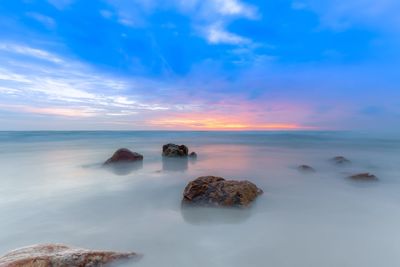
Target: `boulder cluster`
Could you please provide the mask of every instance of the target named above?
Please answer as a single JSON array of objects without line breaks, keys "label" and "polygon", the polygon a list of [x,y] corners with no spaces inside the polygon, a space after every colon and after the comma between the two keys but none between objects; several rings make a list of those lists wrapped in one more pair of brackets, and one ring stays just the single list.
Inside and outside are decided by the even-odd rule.
[{"label": "boulder cluster", "polygon": [[[367,172],[363,172],[365,173],[359,173],[347,176],[347,178],[348,178],[354,181],[378,181],[378,177],[374,175]],[[330,161],[336,165],[341,166],[350,165],[351,161],[348,159],[342,156],[336,156],[330,159]],[[298,170],[304,173],[310,173],[315,172],[315,169],[310,166],[306,165],[301,165],[297,167]]]}]

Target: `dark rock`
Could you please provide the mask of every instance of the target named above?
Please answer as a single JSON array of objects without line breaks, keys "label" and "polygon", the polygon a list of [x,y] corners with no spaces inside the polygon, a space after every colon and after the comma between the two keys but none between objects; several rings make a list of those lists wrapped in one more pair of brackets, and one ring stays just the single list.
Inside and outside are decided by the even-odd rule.
[{"label": "dark rock", "polygon": [[136,161],[143,160],[143,156],[140,154],[135,152],[129,151],[131,150],[124,148],[120,148],[122,149],[119,149],[113,154],[111,158],[110,158],[104,163],[105,165],[113,163],[122,162],[131,162]]},{"label": "dark rock", "polygon": [[197,153],[193,152],[192,151],[189,155],[190,158],[197,158]]},{"label": "dark rock", "polygon": [[162,155],[166,157],[187,157],[188,155],[188,149],[185,145],[181,145],[171,144],[172,143],[164,145],[163,146],[162,151]]},{"label": "dark rock", "polygon": [[315,172],[315,169],[310,166],[306,165],[299,165],[297,169],[302,172]]},{"label": "dark rock", "polygon": [[129,253],[121,253],[109,251],[96,251],[78,248],[71,248],[71,247],[59,244],[41,244],[22,248],[12,251],[0,258],[0,267],[80,267],[107,266],[109,264],[124,261],[139,259],[141,256],[133,252]]},{"label": "dark rock", "polygon": [[346,158],[342,156],[337,156],[333,158],[330,160],[336,164],[341,165],[352,163],[351,162],[351,161]]},{"label": "dark rock", "polygon": [[375,175],[368,173],[360,173],[358,174],[352,175],[347,178],[349,178],[355,181],[377,181],[378,179]]},{"label": "dark rock", "polygon": [[183,197],[183,202],[186,203],[215,206],[226,206],[230,207],[235,206],[247,206],[259,195],[264,192],[254,184],[248,181],[242,181],[226,180],[222,177],[208,176],[204,176],[196,179],[188,184],[184,190]]}]

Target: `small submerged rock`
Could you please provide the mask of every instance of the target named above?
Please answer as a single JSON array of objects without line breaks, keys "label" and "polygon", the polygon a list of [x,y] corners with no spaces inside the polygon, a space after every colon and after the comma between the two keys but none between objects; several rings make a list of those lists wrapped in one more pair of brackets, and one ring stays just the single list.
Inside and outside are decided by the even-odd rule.
[{"label": "small submerged rock", "polygon": [[222,177],[208,176],[203,176],[191,181],[184,190],[183,197],[183,203],[188,203],[201,205],[220,206],[225,206],[229,207],[238,206],[247,206],[259,195],[264,192],[254,184],[248,181],[242,181],[226,180]]},{"label": "small submerged rock", "polygon": [[183,145],[178,145],[170,143],[169,144],[163,145],[162,152],[162,156],[167,157],[187,157],[189,151],[187,146]]},{"label": "small submerged rock", "polygon": [[98,251],[79,248],[74,248],[60,244],[39,244],[18,249],[10,252],[0,258],[0,267],[81,267],[107,266],[112,263],[123,262],[140,258],[140,255],[133,252],[127,253],[123,253],[108,251]]},{"label": "small submerged rock", "polygon": [[307,172],[312,173],[310,172],[315,172],[315,169],[310,166],[306,165],[299,165],[297,169],[302,172]]},{"label": "small submerged rock", "polygon": [[351,161],[346,158],[342,156],[337,156],[333,158],[330,160],[336,164],[341,165],[352,163],[351,162]]},{"label": "small submerged rock", "polygon": [[143,155],[139,154],[140,153],[129,151],[131,150],[124,148],[120,148],[122,149],[118,149],[112,156],[112,157],[107,160],[104,164],[105,165],[113,163],[130,162],[140,161],[143,160]]},{"label": "small submerged rock", "polygon": [[189,155],[189,157],[193,159],[197,158],[197,153],[195,152],[191,152]]},{"label": "small submerged rock", "polygon": [[352,175],[347,178],[349,178],[355,181],[377,181],[378,179],[375,175],[368,173],[360,173],[358,174]]}]

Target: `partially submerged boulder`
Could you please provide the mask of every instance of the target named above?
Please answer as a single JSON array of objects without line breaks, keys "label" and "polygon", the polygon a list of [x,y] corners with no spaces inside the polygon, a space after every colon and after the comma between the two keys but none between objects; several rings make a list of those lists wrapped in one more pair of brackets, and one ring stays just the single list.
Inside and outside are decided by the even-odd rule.
[{"label": "partially submerged boulder", "polygon": [[302,172],[309,172],[307,173],[315,172],[315,169],[310,166],[306,165],[299,165],[297,169]]},{"label": "partially submerged boulder", "polygon": [[254,184],[248,181],[242,181],[226,180],[222,177],[210,176],[203,176],[191,181],[184,190],[183,195],[183,202],[186,203],[210,206],[247,206],[259,195],[264,192]]},{"label": "partially submerged boulder", "polygon": [[360,173],[358,174],[352,175],[347,178],[349,178],[355,181],[377,181],[378,179],[375,175],[368,173]]},{"label": "partially submerged boulder", "polygon": [[139,161],[143,160],[143,156],[140,154],[136,152],[133,152],[128,149],[124,148],[120,148],[122,149],[119,149],[113,154],[111,158],[110,158],[104,163],[105,165],[113,163],[128,162],[132,162]]},{"label": "partially submerged boulder", "polygon": [[109,266],[109,264],[124,261],[139,259],[141,256],[133,252],[127,253],[123,253],[108,251],[97,251],[78,248],[72,248],[68,246],[60,244],[40,244],[14,250],[5,255],[0,258],[0,267],[84,267],[105,266]]},{"label": "partially submerged boulder", "polygon": [[197,153],[195,152],[191,152],[189,155],[190,158],[195,159],[197,158]]},{"label": "partially submerged boulder", "polygon": [[187,157],[189,151],[187,146],[183,145],[178,145],[170,143],[169,144],[163,145],[162,152],[162,156],[169,157]]},{"label": "partially submerged boulder", "polygon": [[351,163],[352,162],[348,159],[342,156],[337,156],[333,158],[332,157],[331,161],[338,165],[343,165]]}]

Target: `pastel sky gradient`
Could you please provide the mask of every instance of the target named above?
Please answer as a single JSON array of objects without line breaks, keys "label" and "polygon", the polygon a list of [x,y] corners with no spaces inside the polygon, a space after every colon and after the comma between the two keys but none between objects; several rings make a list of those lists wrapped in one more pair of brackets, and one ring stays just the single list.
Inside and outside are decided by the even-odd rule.
[{"label": "pastel sky gradient", "polygon": [[20,0],[6,1],[0,2],[0,130],[151,130],[155,129],[176,130],[330,130],[400,130],[400,0],[390,0],[168,0],[164,1],[148,0]]}]

